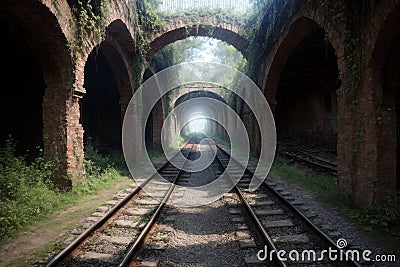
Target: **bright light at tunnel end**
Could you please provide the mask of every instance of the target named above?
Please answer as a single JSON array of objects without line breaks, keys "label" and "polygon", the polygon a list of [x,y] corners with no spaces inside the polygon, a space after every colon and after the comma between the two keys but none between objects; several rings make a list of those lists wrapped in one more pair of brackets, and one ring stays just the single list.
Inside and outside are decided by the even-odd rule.
[{"label": "bright light at tunnel end", "polygon": [[[262,92],[251,79],[239,71],[226,65],[209,62],[190,62],[173,66],[163,70],[151,77],[136,91],[127,108],[124,119],[122,133],[122,140],[124,156],[131,175],[140,184],[144,178],[153,174],[157,174],[145,148],[145,124],[150,115],[152,109],[165,94],[184,84],[197,83],[211,83],[231,91],[242,99],[252,111],[259,126],[261,135],[260,140],[260,160],[255,169],[255,175],[250,183],[249,190],[254,191],[261,185],[268,175],[275,156],[276,140],[275,124],[271,110]],[[215,121],[225,129],[232,144],[230,152],[233,158],[238,159],[246,167],[249,159],[250,145],[248,135],[245,127],[241,119],[231,107],[225,103],[211,98],[195,98],[183,102],[174,108],[168,115],[162,128],[161,139],[164,152],[169,161],[176,166],[181,163],[182,158],[173,158],[176,152],[167,149],[170,143],[175,143],[179,137],[183,127],[187,127],[190,132],[203,132],[210,121]],[[187,188],[188,193],[170,203],[175,206],[190,207],[208,204],[218,199],[233,188],[233,183],[231,188],[220,185],[224,182],[222,176],[206,185]],[[211,149],[206,153],[201,153],[203,158],[196,162],[195,169],[185,166],[178,166],[185,171],[192,172],[206,169],[212,162],[216,152]],[[216,111],[206,114],[189,112],[194,103],[213,106]],[[224,173],[234,173],[231,162]],[[158,175],[158,179],[168,183],[165,179]],[[153,196],[157,192],[146,192]],[[239,175],[236,180],[233,176],[235,182],[239,182]],[[143,148],[142,154],[136,152]],[[234,85],[231,81],[237,81]]]},{"label": "bright light at tunnel end", "polygon": [[190,121],[187,126],[189,131],[189,133],[205,133],[205,129],[207,122],[206,118],[204,116],[200,115],[196,115],[190,119]]}]

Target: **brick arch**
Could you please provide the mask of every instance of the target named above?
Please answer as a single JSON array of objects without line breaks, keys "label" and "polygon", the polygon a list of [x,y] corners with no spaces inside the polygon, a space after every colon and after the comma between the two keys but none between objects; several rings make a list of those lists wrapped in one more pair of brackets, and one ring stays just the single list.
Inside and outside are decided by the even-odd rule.
[{"label": "brick arch", "polygon": [[90,53],[95,49],[102,46],[106,42],[112,43],[120,54],[125,63],[132,88],[135,89],[140,85],[137,82],[137,78],[141,74],[134,73],[135,69],[133,66],[137,63],[138,57],[136,53],[135,30],[133,24],[129,18],[129,12],[130,8],[128,1],[109,1],[97,0],[99,7],[101,3],[106,3],[107,17],[101,18],[107,23],[105,40],[98,40],[89,33],[83,42],[84,44],[83,50],[77,55],[77,59],[75,64],[76,74],[75,90],[82,94],[86,93],[83,87],[84,71],[84,67],[88,58]]},{"label": "brick arch", "polygon": [[99,48],[103,52],[110,64],[118,84],[121,101],[129,101],[132,96],[135,87],[134,80],[134,75],[131,67],[132,63],[132,59],[134,60],[135,55],[133,50],[135,46],[134,41],[126,25],[119,18],[110,23],[107,29],[105,39]]},{"label": "brick arch", "polygon": [[[307,36],[315,31],[323,25],[322,18],[320,22],[318,15],[312,17],[307,14],[301,14],[293,19],[282,33],[277,43],[267,58],[265,67],[262,73],[261,87],[273,110],[276,105],[275,97],[277,88],[281,73],[289,56],[295,49]],[[341,55],[343,54],[343,50],[339,42],[335,41],[330,42],[335,51],[335,53],[338,58],[338,62],[339,72],[341,72]],[[337,33],[332,33],[328,32],[329,40],[335,40],[334,36],[337,36]],[[326,33],[327,31],[323,26],[322,28]]]},{"label": "brick arch", "polygon": [[[32,0],[21,3],[17,1],[5,0],[0,3],[0,16],[14,25],[21,30],[22,36],[31,47],[41,66],[46,80],[54,79],[58,80],[64,77],[57,76],[61,74],[65,77],[66,71],[72,74],[72,59],[69,51],[67,47],[68,42],[67,37],[64,33],[63,27],[59,24],[59,20],[49,7],[39,1]],[[45,25],[42,21],[46,21]],[[67,71],[69,67],[71,70]]]},{"label": "brick arch", "polygon": [[368,143],[373,144],[368,147],[367,155],[371,158],[365,158],[363,162],[367,162],[370,167],[371,179],[370,183],[373,187],[374,191],[368,194],[369,202],[380,202],[388,193],[400,188],[399,169],[399,153],[398,155],[399,140],[397,136],[398,127],[398,114],[399,103],[396,103],[398,98],[400,81],[398,77],[400,69],[399,59],[400,55],[399,49],[400,31],[398,27],[400,23],[400,4],[396,1],[387,0],[389,1],[379,1],[374,9],[371,18],[365,28],[362,37],[369,41],[364,43],[365,58],[363,73],[362,86],[364,91],[368,93],[370,101],[365,101],[364,105],[367,118],[383,118],[383,124],[374,120],[366,125],[366,131],[370,132]]},{"label": "brick arch", "polygon": [[367,30],[363,36],[373,41],[371,42],[365,42],[364,50],[367,57],[367,65],[370,67],[376,67],[380,68],[384,63],[395,40],[398,36],[398,26],[400,23],[400,4],[396,1],[389,0],[387,1],[380,1],[379,6],[374,9],[375,11],[370,20],[370,22],[366,27]]},{"label": "brick arch", "polygon": [[84,72],[86,63],[90,54],[95,50],[99,50],[103,53],[111,67],[117,82],[120,97],[121,113],[121,120],[123,120],[126,109],[131,98],[135,90],[138,86],[135,79],[136,75],[135,70],[133,66],[137,60],[137,56],[135,52],[135,41],[128,26],[124,23],[122,19],[118,18],[109,23],[106,29],[106,35],[104,40],[99,44],[92,42],[88,43],[83,55],[78,60],[76,70],[77,68],[75,87],[79,94],[84,95],[86,91],[84,88]]},{"label": "brick arch", "polygon": [[[179,88],[174,89],[172,92],[176,91],[178,92],[177,94],[173,94],[172,98],[170,98],[170,103],[171,103],[175,104],[180,98],[188,94],[201,91],[216,95],[217,96],[222,99],[224,99],[222,95],[220,94],[220,90],[223,87],[211,85],[213,84],[199,83],[201,84],[192,84],[184,85]],[[226,103],[225,99],[223,103]]]},{"label": "brick arch", "polygon": [[167,45],[176,41],[184,39],[191,36],[200,36],[216,38],[233,46],[239,51],[240,51],[246,59],[248,55],[248,51],[249,41],[241,35],[242,30],[240,25],[236,25],[233,23],[221,23],[215,18],[203,18],[204,21],[200,21],[198,25],[187,25],[181,20],[170,22],[166,25],[167,30],[159,32],[150,37],[148,41],[150,48],[147,58],[150,58],[158,51]]},{"label": "brick arch", "polygon": [[184,93],[175,100],[175,105],[181,101],[182,101],[183,98],[187,96],[194,95],[197,93],[197,96],[195,97],[210,97],[218,100],[226,104],[227,104],[225,99],[219,94],[214,90],[211,88],[203,90],[201,90],[201,91],[193,89],[188,92],[186,92]]},{"label": "brick arch", "polygon": [[[137,56],[135,50],[135,42],[131,30],[124,21],[123,19],[118,17],[113,19],[117,14],[112,14],[109,19],[111,20],[106,29],[105,39],[100,43],[93,39],[87,41],[86,44],[85,49],[79,57],[76,64],[77,74],[76,87],[78,91],[85,93],[83,87],[84,67],[90,54],[96,49],[104,49],[106,53],[110,56],[110,65],[111,61],[115,63],[120,67],[122,66],[123,70],[118,70],[116,67],[116,73],[122,72],[126,72],[128,76],[126,80],[126,76],[122,79],[125,84],[129,84],[134,89],[138,86],[135,82],[135,74],[132,66],[137,59]],[[133,92],[133,89],[129,97],[126,98],[128,102]],[[112,49],[106,49],[112,47]]]},{"label": "brick arch", "polygon": [[[198,84],[191,85],[189,84],[182,88],[178,89],[179,93],[173,97],[172,101],[175,105],[182,99],[187,96],[196,95],[195,97],[205,97],[212,98],[218,100],[227,105],[226,101],[219,90],[223,87],[214,86],[211,84],[203,83]],[[229,140],[228,136],[224,127],[217,122],[213,120],[209,120],[210,124],[209,125],[209,130],[211,130],[212,134],[216,135],[227,140]],[[203,109],[207,110],[215,114],[219,117],[220,121],[227,118],[226,112],[213,105],[208,102],[204,102]],[[191,106],[187,109],[193,111],[193,107]],[[184,99],[182,103],[186,102]]]},{"label": "brick arch", "polygon": [[[54,176],[56,183],[61,186],[70,186],[70,180],[64,180],[62,176],[66,174],[74,163],[75,159],[68,158],[68,147],[74,147],[75,145],[70,136],[75,134],[67,131],[67,124],[74,124],[73,118],[67,116],[66,112],[73,106],[72,91],[74,80],[74,75],[73,71],[74,67],[68,46],[69,25],[63,25],[63,20],[61,15],[56,15],[56,9],[51,3],[34,0],[22,1],[5,0],[0,2],[0,17],[15,26],[19,31],[22,37],[30,47],[40,66],[46,86],[42,104],[43,112],[43,134],[44,151],[46,159],[56,159],[61,162],[58,174]],[[64,16],[70,11],[66,8]],[[60,1],[61,8],[64,2]]]},{"label": "brick arch", "polygon": [[[121,44],[125,43],[125,45],[122,45],[126,51],[131,52],[135,51],[135,46],[130,44],[135,44],[133,36],[135,36],[135,31],[134,26],[130,18],[129,19],[129,14],[131,7],[128,1],[115,1],[99,0],[95,0],[97,8],[98,7],[103,4],[107,14],[100,14],[98,10],[96,15],[103,16],[101,19],[104,21],[104,25],[107,25],[106,30],[112,29],[114,33],[118,32]],[[94,48],[99,46],[105,40],[97,40],[97,38],[93,38],[93,33],[88,33],[85,40],[83,40],[84,45],[83,50],[79,55],[79,60],[85,62],[88,56]],[[76,6],[71,2],[78,2],[75,0],[71,0],[70,6]],[[87,0],[85,0],[82,6],[86,5]]]},{"label": "brick arch", "polygon": [[[86,59],[82,83],[85,84],[86,70],[90,55],[95,54],[100,52],[104,57],[110,68],[110,70],[115,80],[118,92],[120,124],[118,127],[122,127],[122,124],[127,106],[134,92],[133,76],[131,70],[131,56],[132,47],[134,47],[134,42],[126,25],[119,19],[118,19],[111,22],[106,29],[106,34],[105,38],[101,44],[93,49]],[[116,124],[113,126],[117,127]]]},{"label": "brick arch", "polygon": [[[166,118],[167,109],[166,106],[166,97],[164,96],[159,99],[155,104],[152,109],[147,119],[146,126],[146,145],[152,146],[154,148],[161,151],[161,142],[162,138],[161,138],[163,123]],[[142,79],[143,83],[144,83],[158,72],[153,66],[148,66],[143,73]],[[157,77],[155,81],[159,89],[161,89]],[[147,99],[144,99],[144,105],[149,105],[149,103],[145,104]],[[160,94],[161,96],[161,92],[157,92]],[[166,134],[166,132],[163,133]]]}]

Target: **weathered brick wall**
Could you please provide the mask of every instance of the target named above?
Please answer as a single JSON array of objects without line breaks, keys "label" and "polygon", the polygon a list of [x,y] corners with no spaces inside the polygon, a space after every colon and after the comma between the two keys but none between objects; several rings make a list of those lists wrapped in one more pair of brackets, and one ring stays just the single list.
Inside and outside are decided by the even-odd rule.
[{"label": "weathered brick wall", "polygon": [[223,21],[216,17],[201,16],[198,23],[188,23],[184,17],[180,17],[167,21],[165,28],[150,36],[147,41],[150,45],[150,50],[147,56],[150,58],[159,50],[167,45],[176,41],[184,39],[190,36],[201,36],[212,37],[226,42],[232,45],[246,57],[249,43],[247,39],[242,36],[245,29],[235,21]]},{"label": "weathered brick wall", "polygon": [[[398,101],[400,87],[399,83],[400,71],[399,59],[400,13],[400,5],[399,1],[387,0],[389,1],[377,1],[369,18],[364,21],[362,36],[363,65],[362,82],[360,96],[360,102],[363,114],[362,119],[365,133],[363,143],[363,152],[358,159],[359,177],[365,177],[365,192],[371,201],[379,201],[395,189],[396,185],[397,151],[399,144],[396,136],[398,129],[397,114],[399,108]],[[360,192],[360,198],[367,198]]]},{"label": "weathered brick wall", "polygon": [[[372,7],[366,7],[366,11],[360,21],[365,25],[360,25],[356,28],[345,24],[344,20],[339,19],[333,14],[327,13],[321,5],[321,1],[310,1],[301,3],[299,8],[289,13],[286,23],[273,31],[279,33],[274,40],[265,40],[265,44],[269,44],[263,62],[258,81],[272,107],[276,107],[276,92],[281,73],[289,55],[301,41],[318,27],[322,27],[335,51],[342,86],[337,90],[338,114],[338,138],[337,142],[339,186],[346,193],[352,196],[358,204],[363,206],[380,201],[387,192],[394,190],[396,153],[396,141],[394,132],[394,115],[388,116],[382,114],[387,112],[380,102],[383,79],[381,71],[384,63],[382,54],[388,54],[398,33],[397,27],[384,26],[388,20],[393,26],[393,17],[398,17],[398,1],[377,1]],[[354,78],[353,63],[345,53],[345,39],[346,30],[350,30],[353,39],[359,39],[362,46],[359,51],[362,56],[361,68],[362,72],[359,82]],[[387,124],[393,127],[384,127],[375,119],[382,116],[387,118]],[[348,6],[350,13],[346,16],[352,16],[351,10]],[[375,48],[380,43],[381,47]]]},{"label": "weathered brick wall", "polygon": [[34,54],[41,68],[46,86],[43,102],[43,139],[45,154],[45,158],[55,159],[59,160],[60,164],[58,173],[53,177],[62,185],[69,185],[70,181],[63,179],[59,179],[59,174],[63,174],[64,178],[67,172],[70,160],[67,156],[67,126],[71,118],[66,115],[67,105],[69,100],[73,82],[73,64],[68,47],[68,41],[71,39],[73,24],[69,22],[71,15],[69,8],[66,2],[59,1],[59,5],[55,7],[52,1],[2,1],[0,4],[0,18],[11,24],[19,31],[30,47]]},{"label": "weathered brick wall", "polygon": [[102,19],[108,26],[105,40],[100,44],[90,32],[80,44],[77,39],[77,17],[73,12],[67,1],[34,0],[24,1],[9,1],[0,2],[0,18],[18,28],[31,48],[42,70],[46,86],[43,102],[43,129],[44,149],[46,158],[59,160],[60,166],[54,178],[60,187],[68,187],[84,177],[83,160],[83,128],[80,122],[80,111],[79,100],[84,97],[85,91],[83,87],[84,81],[84,69],[89,53],[97,46],[104,50],[108,57],[109,62],[115,67],[114,75],[118,77],[122,112],[136,87],[135,77],[141,75],[141,71],[134,73],[135,56],[134,35],[133,23],[125,16],[129,13],[125,1],[115,1],[109,2],[107,17]]},{"label": "weathered brick wall", "polygon": [[152,112],[153,116],[153,125],[152,130],[153,128],[152,135],[153,147],[158,150],[162,149],[161,148],[161,137],[162,131],[161,133],[162,128],[165,117],[163,110],[162,102],[161,98],[156,104],[154,107]]},{"label": "weathered brick wall", "polygon": [[[310,141],[331,148],[336,148],[337,122],[337,106],[336,101],[332,100],[330,96],[336,98],[335,88],[326,88],[326,85],[322,84],[318,86],[310,89],[296,88],[297,92],[292,92],[292,94],[287,94],[277,101],[277,105],[275,121],[276,123],[278,139],[300,139],[306,141]],[[332,107],[327,107],[327,100]]]},{"label": "weathered brick wall", "polygon": [[[355,88],[351,68],[355,65],[349,64],[343,41],[347,28],[342,21],[327,13],[321,5],[321,1],[314,1],[287,1],[283,8],[288,10],[279,10],[283,23],[279,25],[274,25],[273,39],[262,40],[265,50],[261,55],[261,62],[253,62],[259,74],[256,79],[273,108],[277,105],[276,96],[280,75],[290,54],[303,39],[320,26],[325,31],[337,57],[337,66],[342,86],[337,91],[337,124],[338,137],[337,141],[339,186],[345,192],[352,195],[360,205],[366,205],[381,200],[387,191],[394,191],[397,162],[396,113],[391,100],[398,89],[398,65],[390,63],[387,59],[398,58],[399,15],[399,0],[376,0],[374,5],[365,13],[358,30],[352,29],[353,37],[361,39],[362,73],[354,97],[348,93]],[[97,48],[103,52],[113,69],[113,73],[118,82],[122,118],[128,102],[138,85],[138,81],[144,70],[138,67],[135,46],[135,28],[129,16],[131,11],[126,1],[107,1],[107,16],[103,21],[107,26],[105,40],[97,40],[94,35],[89,33],[80,44],[77,40],[76,27],[77,19],[67,1],[36,0],[22,1],[5,0],[0,3],[0,19],[15,25],[31,48],[41,68],[47,88],[43,98],[43,130],[45,154],[47,158],[58,159],[60,163],[59,175],[55,178],[61,186],[70,186],[81,178],[84,171],[82,166],[83,152],[83,128],[80,122],[79,99],[85,95],[84,82],[85,65],[89,54]],[[216,37],[233,45],[247,56],[248,41],[240,36],[242,29],[231,23],[215,21],[216,27],[211,27],[209,22],[186,30],[184,21],[178,19],[167,25],[166,30],[155,34],[149,40],[151,49],[150,56],[167,44],[191,35],[200,35]],[[256,149],[259,138],[254,135],[253,148]],[[61,179],[69,173],[74,179]],[[250,128],[251,119],[244,117]]]}]

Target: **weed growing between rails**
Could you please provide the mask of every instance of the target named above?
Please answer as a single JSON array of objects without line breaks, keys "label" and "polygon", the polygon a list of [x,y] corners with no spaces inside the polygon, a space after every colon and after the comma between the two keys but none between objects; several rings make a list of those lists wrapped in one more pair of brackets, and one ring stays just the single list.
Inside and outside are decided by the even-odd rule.
[{"label": "weed growing between rails", "polygon": [[85,165],[87,169],[88,181],[84,183],[78,184],[69,192],[62,191],[56,188],[52,182],[51,177],[56,167],[56,162],[46,161],[41,154],[30,162],[26,156],[18,156],[15,151],[16,146],[12,139],[8,139],[4,147],[0,148],[0,199],[1,203],[0,212],[0,241],[1,243],[15,236],[19,233],[26,230],[35,223],[46,219],[50,215],[57,211],[62,210],[79,202],[80,199],[90,195],[95,195],[101,190],[107,188],[111,185],[129,178],[125,175],[127,171],[123,169],[118,168],[112,163],[111,158],[107,158],[99,154],[93,147],[87,146],[86,150],[88,159],[85,159]]}]

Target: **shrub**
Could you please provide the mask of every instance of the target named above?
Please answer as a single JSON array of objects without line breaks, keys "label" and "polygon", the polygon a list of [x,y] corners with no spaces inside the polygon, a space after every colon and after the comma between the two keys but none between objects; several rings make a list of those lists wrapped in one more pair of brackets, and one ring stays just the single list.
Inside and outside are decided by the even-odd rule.
[{"label": "shrub", "polygon": [[32,162],[28,162],[25,157],[17,156],[15,152],[15,144],[10,137],[4,147],[0,149],[0,200],[2,204],[0,210],[0,240],[1,240],[13,233],[22,226],[28,224],[33,217],[39,217],[51,211],[58,205],[57,201],[48,201],[52,199],[57,200],[56,193],[52,188],[53,186],[50,179],[52,173],[54,169],[55,162],[45,161],[42,156],[36,157]]},{"label": "shrub", "polygon": [[56,162],[50,161],[46,161],[41,155],[28,162],[27,157],[17,156],[15,152],[15,144],[12,139],[8,139],[4,147],[0,149],[0,199],[1,203],[0,210],[0,241],[3,241],[11,237],[21,230],[35,222],[46,217],[53,212],[61,209],[71,203],[78,201],[79,197],[90,194],[94,194],[112,182],[121,180],[121,175],[113,166],[112,157],[108,156],[103,156],[95,149],[91,145],[87,145],[85,150],[87,156],[84,163],[88,174],[88,178],[86,183],[75,185],[72,191],[68,192],[59,191],[52,183],[51,178],[53,172],[56,166]]}]

